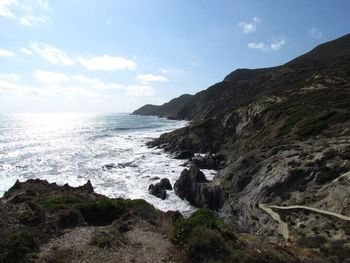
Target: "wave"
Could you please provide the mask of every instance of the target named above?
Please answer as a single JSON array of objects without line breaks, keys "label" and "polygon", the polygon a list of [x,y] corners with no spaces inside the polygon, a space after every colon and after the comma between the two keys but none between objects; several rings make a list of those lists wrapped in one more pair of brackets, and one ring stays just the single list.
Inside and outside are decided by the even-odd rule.
[{"label": "wave", "polygon": [[153,129],[162,127],[164,125],[156,125],[152,126],[148,126],[132,127],[118,127],[114,128],[104,129],[103,132],[114,131],[129,131],[136,130],[149,129]]}]

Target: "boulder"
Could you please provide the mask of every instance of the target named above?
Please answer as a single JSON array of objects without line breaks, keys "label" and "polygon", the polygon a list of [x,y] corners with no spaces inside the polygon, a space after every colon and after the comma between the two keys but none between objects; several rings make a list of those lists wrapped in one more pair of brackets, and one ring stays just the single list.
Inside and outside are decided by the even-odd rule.
[{"label": "boulder", "polygon": [[151,184],[148,189],[149,193],[157,197],[162,199],[162,200],[166,199],[166,190],[171,190],[173,189],[171,185],[169,180],[166,178],[162,178],[159,182],[155,184]]},{"label": "boulder", "polygon": [[208,208],[216,210],[220,209],[223,205],[226,199],[226,193],[219,186],[215,185],[211,185],[206,179],[204,174],[197,167],[193,166],[189,169],[184,169],[181,173],[179,178],[174,185],[175,194],[179,196],[181,199],[185,199],[190,202],[191,205],[198,207]]},{"label": "boulder", "polygon": [[166,189],[159,183],[154,184],[156,185],[152,184],[150,185],[148,189],[149,193],[163,200],[167,199],[166,198]]},{"label": "boulder", "polygon": [[163,188],[167,190],[171,190],[173,189],[171,184],[170,183],[169,179],[165,178],[162,178],[159,183]]}]

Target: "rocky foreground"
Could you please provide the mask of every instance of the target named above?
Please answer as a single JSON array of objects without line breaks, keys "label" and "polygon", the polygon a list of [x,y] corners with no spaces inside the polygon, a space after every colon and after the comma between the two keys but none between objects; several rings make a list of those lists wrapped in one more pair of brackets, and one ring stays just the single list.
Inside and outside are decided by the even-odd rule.
[{"label": "rocky foreground", "polygon": [[40,180],[29,180],[23,183],[17,182],[0,200],[0,262],[153,262],[323,262],[316,251],[292,245],[286,246],[273,244],[262,240],[256,236],[235,231],[221,220],[210,209],[200,209],[189,218],[185,219],[177,212],[161,212],[143,200],[110,199],[102,195],[95,193],[90,182],[80,187],[60,186]]},{"label": "rocky foreground", "polygon": [[[238,69],[227,76],[224,80],[202,91],[183,101],[169,113],[168,104],[152,107],[152,113],[157,114],[157,110],[163,113],[166,105],[167,117],[194,121],[190,126],[163,135],[149,143],[149,147],[160,147],[176,156],[191,158],[187,163],[191,168],[183,171],[175,188],[178,195],[198,207],[206,207],[219,211],[224,220],[234,229],[260,236],[266,240],[278,243],[294,244],[312,249],[328,262],[347,262],[350,257],[350,68],[350,35],[346,35],[338,39],[321,45],[308,53],[278,67],[262,69]],[[197,169],[209,164],[219,172],[212,181],[207,181]],[[194,157],[196,153],[206,154],[206,157]],[[135,113],[142,114],[142,108]]]}]

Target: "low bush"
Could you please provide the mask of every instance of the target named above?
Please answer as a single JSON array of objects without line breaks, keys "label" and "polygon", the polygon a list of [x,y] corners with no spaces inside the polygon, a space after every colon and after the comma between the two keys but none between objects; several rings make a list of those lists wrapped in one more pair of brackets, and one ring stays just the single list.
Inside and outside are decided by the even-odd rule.
[{"label": "low bush", "polygon": [[209,228],[202,225],[198,225],[191,232],[191,234],[188,239],[187,247],[190,257],[199,260],[203,260],[207,258],[214,258],[218,259],[222,257],[228,250],[224,239],[218,231]]},{"label": "low bush", "polygon": [[[184,218],[178,214],[174,214],[173,220],[174,226],[172,238],[173,243],[184,248],[188,253],[189,257],[202,262],[210,260],[222,259],[225,256],[232,254],[232,245],[236,238],[232,231],[223,221],[223,220],[217,217],[214,212],[208,209],[199,209],[188,218]],[[224,260],[219,262],[225,262]]]},{"label": "low bush", "polygon": [[29,253],[34,252],[38,250],[38,245],[33,235],[25,230],[19,229],[14,232],[10,234],[6,237],[2,237],[3,239],[1,242],[0,247],[2,251],[0,253],[0,262],[6,262],[10,263],[15,262],[25,262],[25,256]]},{"label": "low bush", "polygon": [[119,218],[123,213],[127,212],[127,208],[124,202],[119,202],[118,200],[102,199],[103,200],[92,201],[79,204],[76,207],[81,213],[85,221],[90,225],[94,225],[98,226],[111,224],[114,220]]},{"label": "low bush", "polygon": [[[158,215],[158,211],[151,205],[145,201],[140,199],[135,200],[113,199],[85,200],[75,198],[70,196],[66,197],[58,196],[59,197],[54,197],[36,200],[36,203],[46,208],[52,212],[57,212],[65,217],[64,211],[76,211],[80,212],[85,222],[91,225],[106,225],[111,224],[114,220],[119,218],[123,214],[131,210],[141,217],[147,219],[155,219]],[[67,218],[76,220],[69,225],[73,226],[79,224],[78,215],[74,214],[74,217]]]}]

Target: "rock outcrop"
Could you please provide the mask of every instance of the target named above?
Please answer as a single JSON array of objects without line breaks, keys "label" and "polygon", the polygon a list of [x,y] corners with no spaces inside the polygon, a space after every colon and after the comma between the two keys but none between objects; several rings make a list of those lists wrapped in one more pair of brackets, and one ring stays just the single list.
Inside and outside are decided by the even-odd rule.
[{"label": "rock outcrop", "polygon": [[207,181],[205,175],[197,167],[193,166],[189,169],[184,169],[181,173],[179,178],[174,185],[174,189],[176,194],[182,199],[186,199],[191,204],[198,207],[208,208],[216,210],[220,209],[226,200],[226,194],[218,185],[214,185]]},{"label": "rock outcrop", "polygon": [[159,182],[155,184],[151,184],[148,189],[149,193],[163,200],[165,200],[167,196],[166,194],[166,190],[171,190],[173,189],[171,185],[169,180],[167,178],[163,178]]}]

